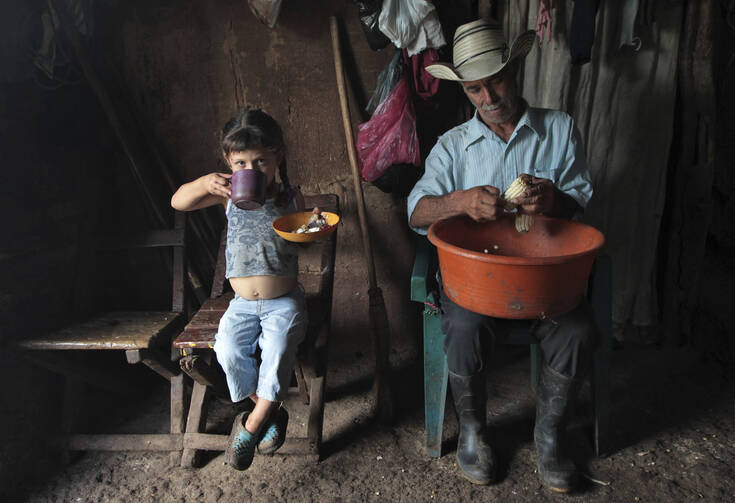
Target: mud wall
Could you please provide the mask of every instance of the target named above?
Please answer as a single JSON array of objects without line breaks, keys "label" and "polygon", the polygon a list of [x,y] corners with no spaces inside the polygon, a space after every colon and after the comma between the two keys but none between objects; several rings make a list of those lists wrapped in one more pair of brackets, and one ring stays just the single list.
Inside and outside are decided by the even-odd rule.
[{"label": "mud wall", "polygon": [[[239,108],[246,105],[262,107],[282,125],[287,141],[289,178],[306,193],[333,192],[340,196],[343,224],[339,231],[334,315],[335,340],[348,335],[358,337],[370,346],[367,313],[367,276],[334,72],[329,16],[335,14],[341,19],[345,63],[350,91],[352,122],[356,126],[367,118],[363,109],[376,84],[377,76],[394,53],[391,47],[375,53],[368,46],[352,2],[284,2],[276,27],[271,30],[256,19],[244,1],[121,2],[105,16],[105,25],[99,27],[107,53],[105,64],[115,63],[108,75],[114,72],[120,77],[121,98],[127,100],[180,184],[212,171],[226,169],[219,156],[218,135],[223,123]],[[378,277],[388,308],[392,334],[398,345],[414,335],[416,324],[416,308],[409,303],[409,277],[412,260],[412,236],[405,223],[405,202],[366,184],[364,188]],[[210,213],[210,219],[221,222],[221,214]]]}]

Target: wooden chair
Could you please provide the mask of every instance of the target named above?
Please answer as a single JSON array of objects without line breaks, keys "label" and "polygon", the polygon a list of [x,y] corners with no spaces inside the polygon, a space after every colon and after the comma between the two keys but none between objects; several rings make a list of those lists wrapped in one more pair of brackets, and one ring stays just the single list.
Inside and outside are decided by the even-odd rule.
[{"label": "wooden chair", "polygon": [[[172,451],[172,458],[177,459],[182,448],[184,390],[183,375],[176,362],[172,360],[171,340],[185,324],[185,213],[176,212],[174,229],[156,230],[129,237],[107,237],[94,240],[87,252],[95,252],[164,247],[173,247],[172,270],[172,306],[170,311],[118,312],[106,312],[51,333],[18,341],[14,345],[21,355],[33,363],[65,377],[65,385],[62,426],[63,433],[62,446],[70,450],[143,450]],[[134,392],[124,380],[115,381],[109,373],[74,363],[70,354],[68,359],[57,355],[57,351],[91,351],[124,351],[128,363],[133,364],[141,362],[170,382],[170,434],[89,435],[71,434],[77,409],[75,404],[85,382],[106,390]]]},{"label": "wooden chair", "polygon": [[[330,333],[332,297],[337,230],[322,241],[311,243],[300,252],[299,282],[305,287],[309,322],[306,338],[299,348],[294,372],[300,397],[308,407],[307,437],[295,438],[288,434],[285,443],[278,452],[282,454],[301,454],[319,460],[322,436],[327,358],[327,345]],[[226,230],[222,232],[211,297],[201,307],[174,342],[174,347],[180,349],[182,356],[180,363],[182,369],[193,379],[194,383],[184,438],[184,450],[180,465],[190,468],[196,464],[199,450],[222,451],[226,448],[228,435],[205,433],[209,397],[212,392],[230,399],[223,373],[215,363],[212,350],[220,319],[234,294],[231,290],[225,290],[225,254]],[[306,208],[318,207],[326,211],[339,213],[338,196],[331,194],[305,196]],[[307,250],[310,256],[316,256],[318,264],[313,265],[304,260]]]},{"label": "wooden chair", "polygon": [[[443,345],[445,336],[441,330],[440,316],[434,307],[438,305],[435,292],[431,285],[432,276],[437,268],[435,249],[425,237],[417,240],[415,258],[411,281],[411,300],[424,304],[423,319],[425,422],[425,447],[428,454],[437,458],[441,456],[442,436],[448,379],[448,372]],[[612,342],[611,294],[612,270],[610,256],[600,255],[596,259],[588,286],[587,297],[593,309],[601,336],[594,358],[591,378],[593,401],[593,444],[596,455],[601,456],[608,451],[609,409],[609,365]],[[541,352],[537,342],[523,326],[512,329],[504,344],[530,345],[531,373],[531,386],[535,391],[542,360]]]}]

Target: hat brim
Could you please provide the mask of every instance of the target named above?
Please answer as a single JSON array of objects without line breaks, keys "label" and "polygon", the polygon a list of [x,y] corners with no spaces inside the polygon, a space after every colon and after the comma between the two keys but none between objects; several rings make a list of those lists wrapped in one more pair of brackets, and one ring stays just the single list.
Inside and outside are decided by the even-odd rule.
[{"label": "hat brim", "polygon": [[436,78],[463,82],[479,80],[483,79],[498,73],[504,69],[510,62],[517,58],[525,57],[534,45],[536,34],[534,30],[529,30],[516,38],[511,46],[507,60],[499,65],[489,61],[490,57],[479,57],[475,60],[471,61],[464,65],[461,74],[451,64],[442,62],[433,64],[425,67],[426,71]]}]

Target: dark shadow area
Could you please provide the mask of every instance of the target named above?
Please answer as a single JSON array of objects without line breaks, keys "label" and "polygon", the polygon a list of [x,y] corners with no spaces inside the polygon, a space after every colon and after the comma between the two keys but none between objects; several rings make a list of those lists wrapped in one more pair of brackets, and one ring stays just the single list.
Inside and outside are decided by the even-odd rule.
[{"label": "dark shadow area", "polygon": [[613,354],[611,385],[612,402],[611,433],[611,454],[650,438],[668,429],[684,427],[692,421],[716,410],[721,402],[733,395],[732,381],[724,378],[718,366],[687,348],[675,349],[629,345]]}]

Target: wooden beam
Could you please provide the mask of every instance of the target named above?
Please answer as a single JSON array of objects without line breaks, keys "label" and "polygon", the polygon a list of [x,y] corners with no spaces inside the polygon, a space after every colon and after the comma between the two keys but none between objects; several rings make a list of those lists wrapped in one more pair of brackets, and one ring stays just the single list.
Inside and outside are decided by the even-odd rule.
[{"label": "wooden beam", "polygon": [[126,356],[128,363],[133,364],[141,362],[163,377],[169,380],[181,373],[178,365],[170,360],[167,355],[163,355],[153,350],[145,349],[137,350],[126,350]]},{"label": "wooden beam", "polygon": [[68,450],[117,451],[174,451],[183,449],[183,435],[159,434],[100,434],[96,435],[69,435],[60,439],[62,446]]},{"label": "wooden beam", "polygon": [[325,377],[318,377],[311,380],[310,391],[310,402],[307,432],[309,447],[312,454],[319,456],[322,439],[324,410],[325,384]]},{"label": "wooden beam", "polygon": [[[188,434],[201,432],[206,422],[208,400],[207,393],[207,387],[195,381],[192,393],[190,406],[186,426],[186,433]],[[182,456],[181,466],[189,468],[193,467],[197,464],[198,450],[189,446],[185,446]]]},{"label": "wooden beam", "polygon": [[[184,379],[184,374],[179,372],[179,375],[171,378],[170,383],[170,433],[173,435],[180,435],[184,433],[185,426],[184,405],[185,396]],[[180,465],[183,448],[183,445],[181,450],[172,451],[170,455],[170,466],[176,466]]]},{"label": "wooden beam", "polygon": [[[189,433],[184,433],[184,446],[188,449],[192,449],[212,451],[225,451],[229,437],[230,436],[221,434]],[[295,438],[287,438],[283,445],[275,454],[292,455],[301,455],[308,456],[317,460],[318,456],[313,453],[310,441],[306,438]]]},{"label": "wooden beam", "polygon": [[187,374],[196,382],[207,387],[211,388],[214,393],[218,396],[225,397],[229,397],[227,385],[223,374],[217,371],[208,363],[203,355],[190,355],[182,358],[179,362],[181,369]]}]

